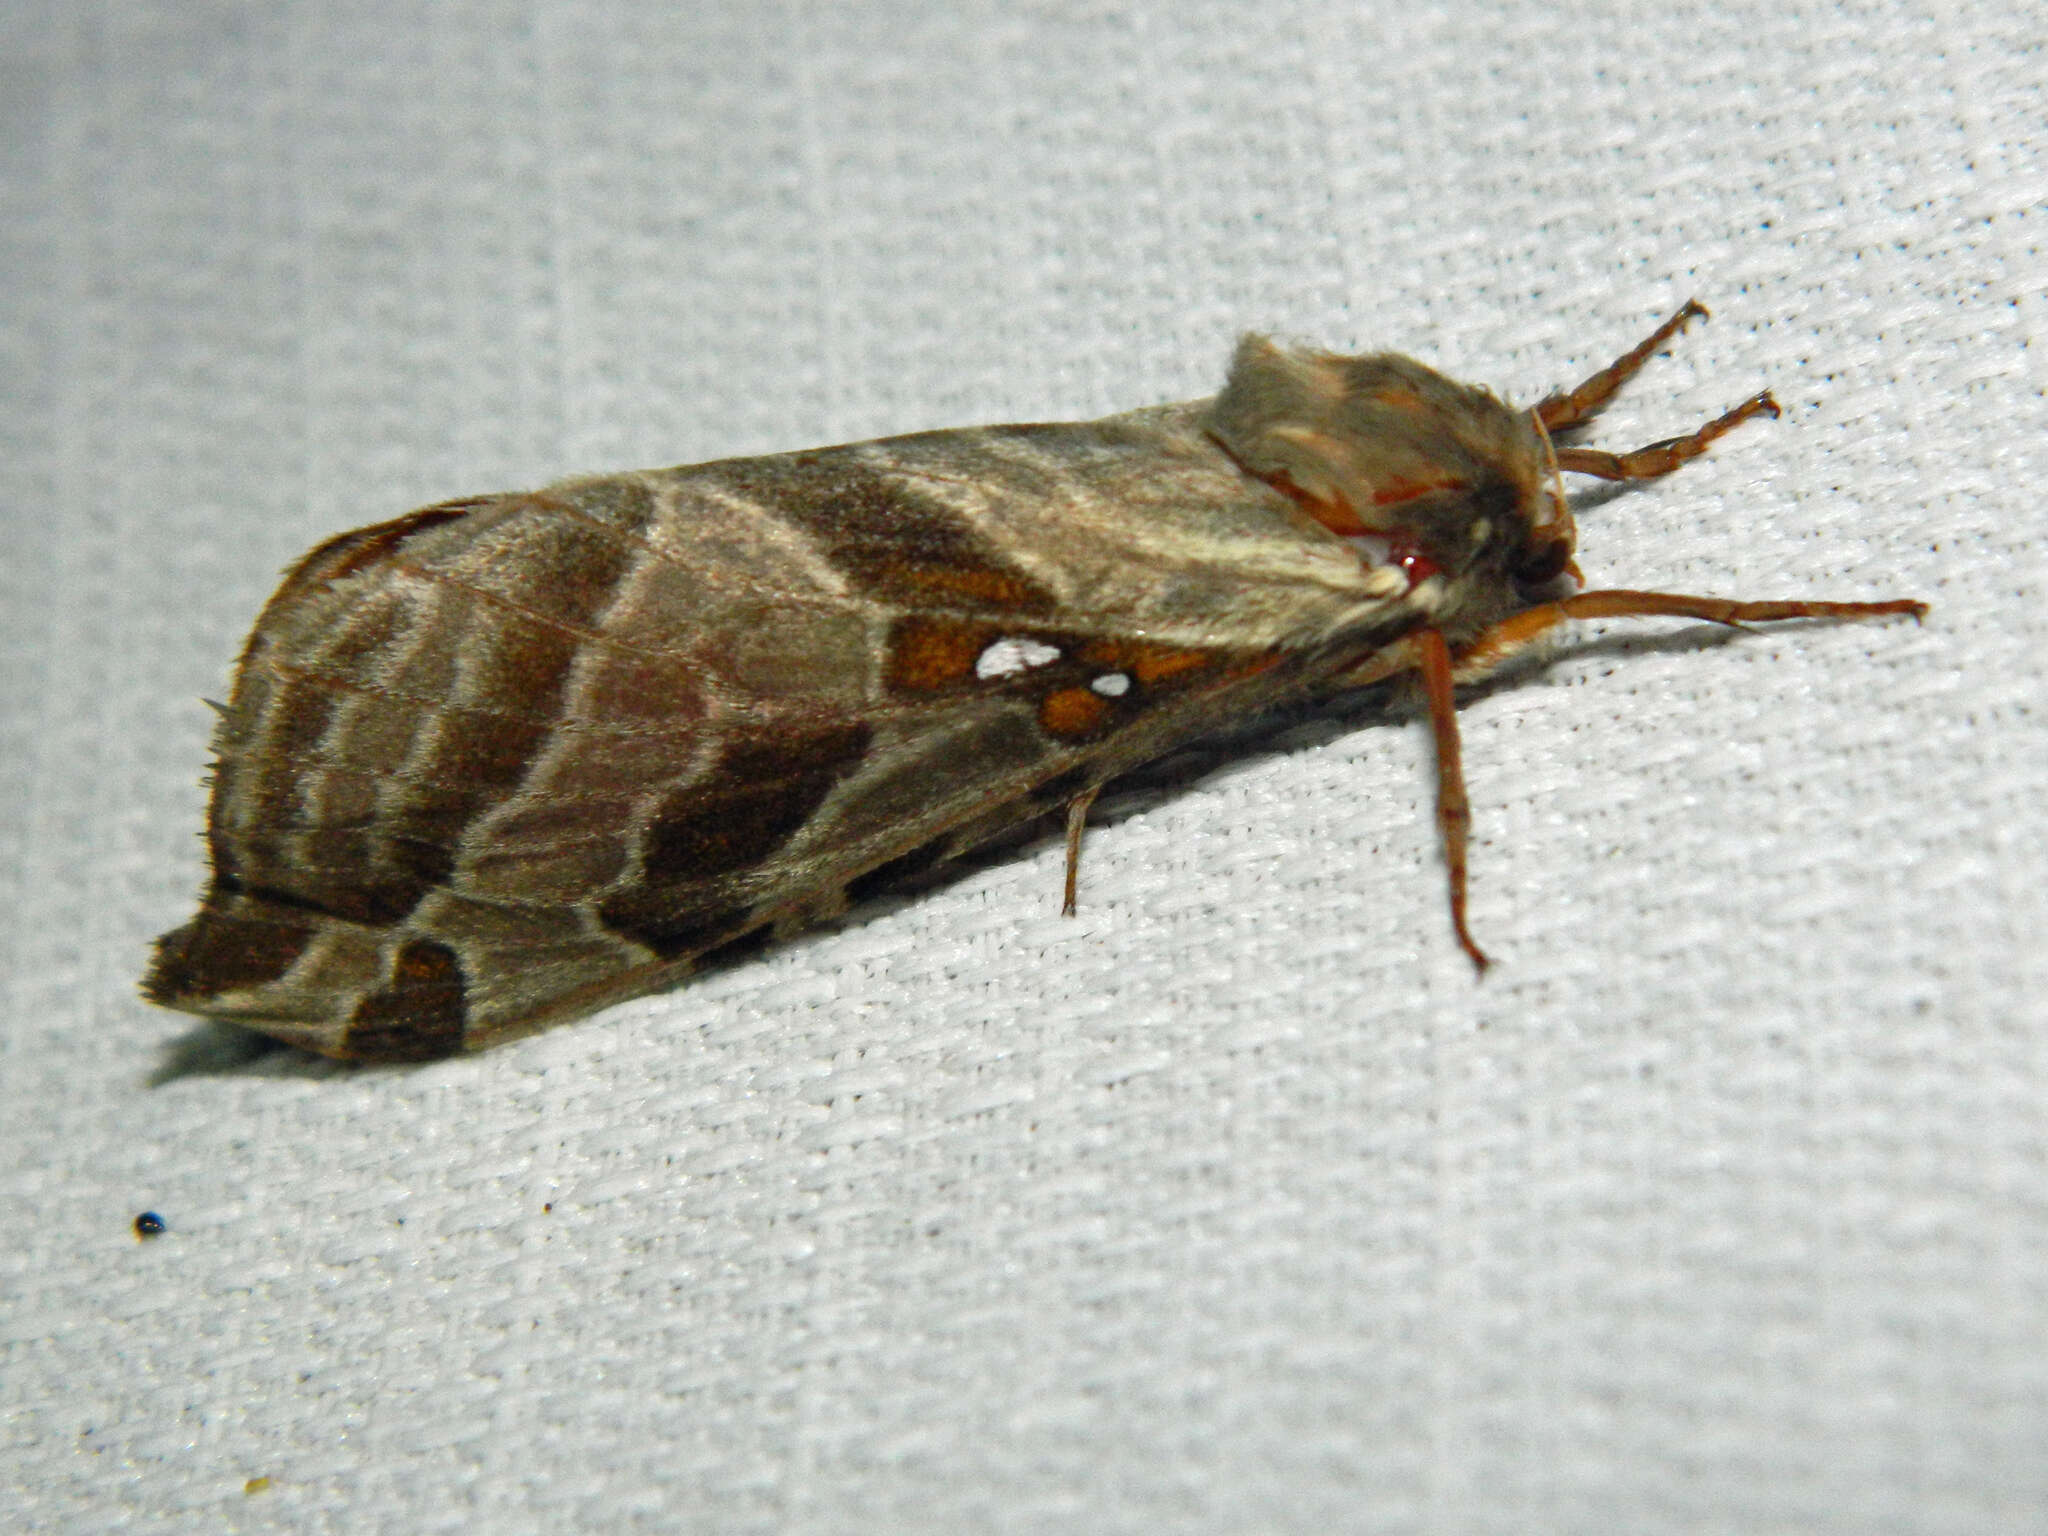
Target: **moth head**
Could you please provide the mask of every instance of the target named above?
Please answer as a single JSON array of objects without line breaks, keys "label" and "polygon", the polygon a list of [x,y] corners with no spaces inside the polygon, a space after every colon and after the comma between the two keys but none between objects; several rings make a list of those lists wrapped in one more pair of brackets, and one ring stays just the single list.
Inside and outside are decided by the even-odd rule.
[{"label": "moth head", "polygon": [[1440,572],[1453,605],[1497,610],[1517,596],[1546,586],[1574,569],[1575,529],[1558,487],[1553,451],[1534,413],[1515,410],[1485,389],[1460,384],[1411,359],[1387,353],[1348,357],[1283,346],[1252,334],[1240,342],[1225,387],[1212,405],[1208,429],[1244,470],[1282,490],[1331,531],[1352,541],[1369,564],[1398,563],[1418,582]]}]

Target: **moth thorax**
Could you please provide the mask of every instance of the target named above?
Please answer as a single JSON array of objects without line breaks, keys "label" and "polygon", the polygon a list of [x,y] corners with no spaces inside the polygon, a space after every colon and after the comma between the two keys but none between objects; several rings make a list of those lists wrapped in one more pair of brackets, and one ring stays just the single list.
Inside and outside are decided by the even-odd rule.
[{"label": "moth thorax", "polygon": [[1557,511],[1543,495],[1550,455],[1536,422],[1484,390],[1460,384],[1408,358],[1385,354],[1351,358],[1284,347],[1252,335],[1241,342],[1225,387],[1212,408],[1209,429],[1244,469],[1282,490],[1329,530],[1352,541],[1370,567],[1401,572],[1417,585],[1438,571],[1452,578],[1507,573],[1534,545],[1548,551],[1555,538],[1533,539],[1532,529],[1557,523]]}]

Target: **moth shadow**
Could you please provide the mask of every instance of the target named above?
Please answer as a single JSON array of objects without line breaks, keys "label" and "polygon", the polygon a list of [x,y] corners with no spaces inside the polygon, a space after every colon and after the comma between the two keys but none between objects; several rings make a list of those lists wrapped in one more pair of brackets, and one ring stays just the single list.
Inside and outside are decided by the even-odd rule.
[{"label": "moth shadow", "polygon": [[1566,499],[1574,520],[1584,514],[1598,511],[1614,501],[1640,493],[1649,482],[1611,482],[1574,491]]},{"label": "moth shadow", "polygon": [[203,1019],[162,1046],[159,1062],[146,1079],[146,1086],[156,1088],[193,1077],[290,1076],[309,1078],[331,1077],[350,1070],[346,1064],[300,1050],[270,1037],[221,1020]]},{"label": "moth shadow", "polygon": [[[1745,626],[1688,623],[1681,629],[1663,633],[1615,633],[1581,640],[1572,638],[1552,646],[1540,646],[1517,657],[1483,681],[1460,687],[1460,703],[1486,698],[1530,684],[1563,663],[1611,660],[1619,663],[1635,657],[1695,655],[1754,638],[1757,632]],[[1772,624],[1773,631],[1800,626],[1809,621]]]}]

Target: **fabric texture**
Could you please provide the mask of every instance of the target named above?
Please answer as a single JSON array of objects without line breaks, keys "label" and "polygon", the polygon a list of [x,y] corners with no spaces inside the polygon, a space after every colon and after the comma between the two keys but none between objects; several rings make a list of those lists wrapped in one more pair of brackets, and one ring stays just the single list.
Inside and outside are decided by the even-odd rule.
[{"label": "fabric texture", "polygon": [[[2048,840],[2044,115],[2040,14],[2028,5],[916,6],[21,4],[0,18],[0,518],[5,1069],[0,1075],[0,1402],[10,1528],[40,1531],[2013,1531],[2048,1526]],[[1590,439],[1620,449],[1682,431],[1765,386],[1786,406],[1661,484],[1578,491],[1582,563],[1595,583],[1766,597],[1926,598],[1925,626],[1605,624],[1465,702],[1476,931],[1498,963],[1478,982],[1448,933],[1421,729],[1365,705],[1292,716],[1105,802],[1067,921],[1051,840],[656,996],[474,1059],[381,1071],[262,1053],[135,996],[149,938],[185,920],[199,885],[207,709],[279,568],[328,534],[459,494],[938,426],[1080,417],[1212,392],[1239,331],[1403,352],[1527,402],[1605,362],[1694,295],[1715,314],[1648,368]]]}]

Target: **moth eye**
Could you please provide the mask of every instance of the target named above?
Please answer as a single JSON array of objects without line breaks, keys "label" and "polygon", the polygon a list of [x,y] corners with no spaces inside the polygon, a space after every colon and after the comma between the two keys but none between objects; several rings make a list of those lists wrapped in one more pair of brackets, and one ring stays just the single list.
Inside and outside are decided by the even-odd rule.
[{"label": "moth eye", "polygon": [[1400,533],[1349,536],[1346,541],[1359,555],[1369,574],[1368,585],[1377,595],[1390,596],[1411,590],[1441,570],[1439,564],[1421,551],[1412,536]]},{"label": "moth eye", "polygon": [[1100,695],[1113,698],[1125,695],[1131,689],[1131,679],[1128,674],[1120,672],[1111,672],[1096,677],[1089,684],[1091,690]]},{"label": "moth eye", "polygon": [[1441,573],[1441,567],[1427,555],[1416,549],[1399,549],[1396,554],[1395,567],[1404,573],[1411,588]]},{"label": "moth eye", "polygon": [[1560,576],[1571,561],[1570,546],[1561,540],[1550,540],[1526,552],[1513,568],[1512,575],[1519,584],[1531,587],[1542,586]]},{"label": "moth eye", "polygon": [[975,663],[975,676],[984,680],[1014,676],[1057,660],[1062,655],[1058,647],[1026,638],[1004,637],[991,642],[981,653]]}]

